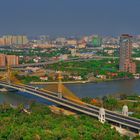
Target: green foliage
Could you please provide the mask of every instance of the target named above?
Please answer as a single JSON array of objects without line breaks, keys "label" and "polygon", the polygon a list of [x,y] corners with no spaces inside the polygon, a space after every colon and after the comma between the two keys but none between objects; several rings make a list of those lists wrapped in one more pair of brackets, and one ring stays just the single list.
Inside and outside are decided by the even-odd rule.
[{"label": "green foliage", "polygon": [[103,98],[103,103],[104,107],[110,110],[116,109],[116,108],[118,104],[118,103],[117,99],[111,96],[106,97],[105,95]]},{"label": "green foliage", "polygon": [[127,99],[130,100],[140,100],[140,97],[139,96],[134,94],[135,95],[131,95],[127,96]]},{"label": "green foliage", "polygon": [[89,103],[90,105],[92,98],[90,97],[84,97],[86,98],[82,98],[82,101],[86,103]]},{"label": "green foliage", "polygon": [[51,113],[50,109],[47,106],[38,104],[32,104],[30,107],[31,114],[30,115],[22,111],[22,106],[21,106],[17,109],[13,109],[11,108],[7,105],[1,105],[0,108],[0,139],[3,140],[56,140],[78,140],[76,139],[85,140],[113,140],[111,139],[118,140],[127,140],[127,139],[119,135],[115,130],[110,128],[110,125],[106,124],[102,125],[99,121],[85,115],[71,116],[58,115]]},{"label": "green foliage", "polygon": [[[92,76],[96,77],[98,75],[105,75],[110,79],[120,79],[129,78],[133,78],[133,75],[131,73],[123,72],[118,72],[119,68],[118,63],[119,65],[118,59],[115,60],[111,59],[104,59],[102,60],[95,60],[72,62],[60,62],[56,64],[52,64],[48,65],[49,70],[50,69],[57,70],[66,71],[71,73],[71,75],[79,75],[85,80],[87,80],[90,76],[88,75],[92,74]],[[114,76],[109,76],[109,73],[115,73],[118,75]]]},{"label": "green foliage", "polygon": [[39,48],[34,48],[36,49],[29,48],[31,49],[27,49],[25,50],[19,49],[19,51],[11,50],[0,50],[0,53],[11,55],[24,56],[28,56],[33,57],[31,56],[46,57],[51,57],[58,56],[62,54],[70,54],[70,51],[66,48],[54,48],[54,50],[51,49],[53,48],[46,48],[47,51],[42,52],[43,49]]},{"label": "green foliage", "polygon": [[119,78],[133,78],[133,75],[131,73],[123,72],[119,72],[118,75]]},{"label": "green foliage", "polygon": [[140,136],[136,136],[133,140],[140,140]]},{"label": "green foliage", "polygon": [[[49,68],[51,69],[65,71],[72,72],[70,73],[80,75],[85,79],[86,79],[88,74],[90,73],[94,73],[95,76],[99,74],[106,74],[108,72],[117,72],[118,70],[118,60],[115,60],[106,59],[102,60],[92,60],[88,61],[74,62],[62,62],[55,64],[48,65]],[[112,63],[108,63],[109,60]]]},{"label": "green foliage", "polygon": [[[136,63],[137,69],[137,73],[140,73],[140,61],[135,61]],[[140,56],[140,55],[139,54],[139,56]]]},{"label": "green foliage", "polygon": [[41,81],[39,77],[40,76],[17,76],[16,75],[17,79],[21,80],[24,84],[27,84],[31,82],[37,82]]}]

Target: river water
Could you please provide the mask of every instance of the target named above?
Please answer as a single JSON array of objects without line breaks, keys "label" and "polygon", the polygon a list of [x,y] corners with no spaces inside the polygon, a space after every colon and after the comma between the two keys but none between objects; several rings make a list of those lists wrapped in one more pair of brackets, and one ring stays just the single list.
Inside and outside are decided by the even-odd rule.
[{"label": "river water", "polygon": [[[102,97],[106,95],[122,93],[131,94],[136,94],[140,95],[140,80],[123,80],[119,81],[113,81],[107,82],[95,83],[77,84],[67,84],[66,86],[78,96],[81,97]],[[26,93],[16,92],[10,92],[6,93],[0,93],[0,103],[7,102],[5,103],[18,104],[27,104],[32,101],[34,100],[39,102],[48,103],[46,104],[50,103],[46,101],[37,97],[30,95]]]},{"label": "river water", "polygon": [[129,80],[113,81],[106,82],[96,83],[78,84],[74,85],[75,84],[71,85],[68,85],[66,86],[78,96],[81,97],[102,97],[106,95],[117,94],[121,93],[130,94],[136,94],[140,95],[140,79],[138,80],[131,80],[133,79]]},{"label": "river water", "polygon": [[22,104],[26,106],[26,105],[30,104],[30,103],[35,101],[40,102],[44,104],[50,105],[53,103],[49,103],[51,102],[45,100],[45,99],[40,98],[36,96],[31,95],[27,93],[16,91],[14,92],[6,92],[0,93],[0,104],[4,103],[13,104],[11,105],[16,105],[16,106],[20,104]]}]

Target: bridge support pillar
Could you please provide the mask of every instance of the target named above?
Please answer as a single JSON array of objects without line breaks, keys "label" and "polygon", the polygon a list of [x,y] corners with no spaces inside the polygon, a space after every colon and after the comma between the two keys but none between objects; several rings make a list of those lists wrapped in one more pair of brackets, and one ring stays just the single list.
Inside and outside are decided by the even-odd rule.
[{"label": "bridge support pillar", "polygon": [[58,95],[59,98],[62,99],[62,93],[59,92]]},{"label": "bridge support pillar", "polygon": [[105,109],[104,108],[100,108],[99,113],[99,114],[98,118],[101,123],[105,123]]},{"label": "bridge support pillar", "polygon": [[9,81],[8,79],[7,82],[10,86],[11,82],[10,79]]},{"label": "bridge support pillar", "polygon": [[138,134],[140,137],[140,130],[138,130]]},{"label": "bridge support pillar", "polygon": [[128,106],[126,105],[124,105],[122,109],[122,113],[124,116],[128,116]]},{"label": "bridge support pillar", "polygon": [[119,124],[119,127],[122,128],[122,126],[123,125]]}]

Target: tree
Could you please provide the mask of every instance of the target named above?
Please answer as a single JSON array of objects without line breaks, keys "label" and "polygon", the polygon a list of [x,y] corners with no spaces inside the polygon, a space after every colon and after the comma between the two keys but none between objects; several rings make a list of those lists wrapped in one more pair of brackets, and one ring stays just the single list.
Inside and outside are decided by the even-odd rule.
[{"label": "tree", "polygon": [[105,108],[112,110],[116,108],[118,103],[117,99],[113,97],[104,97],[103,100],[103,104]]}]

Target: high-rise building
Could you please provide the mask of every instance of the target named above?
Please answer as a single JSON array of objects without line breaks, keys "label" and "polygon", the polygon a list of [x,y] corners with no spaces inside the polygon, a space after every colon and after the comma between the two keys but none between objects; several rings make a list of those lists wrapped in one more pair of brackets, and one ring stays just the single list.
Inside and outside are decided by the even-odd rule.
[{"label": "high-rise building", "polygon": [[15,55],[7,55],[6,57],[7,65],[11,66],[12,65],[18,65],[19,63],[19,57]]},{"label": "high-rise building", "polygon": [[16,44],[18,45],[22,45],[23,43],[23,37],[19,35],[18,37],[17,35],[17,40]]},{"label": "high-rise building", "polygon": [[12,45],[12,36],[11,35],[7,35],[2,37],[4,41],[4,44],[7,45]]},{"label": "high-rise building", "polygon": [[0,38],[0,46],[4,46],[5,44],[5,42],[3,38]]},{"label": "high-rise building", "polygon": [[17,44],[17,36],[12,36],[12,43],[13,45]]},{"label": "high-rise building", "polygon": [[18,65],[19,63],[19,57],[15,55],[10,55],[0,54],[0,67],[3,67],[9,65],[9,66],[14,65]]},{"label": "high-rise building", "polygon": [[132,36],[131,36],[127,34],[123,34],[122,36],[121,34],[120,41],[120,56],[119,69],[120,71],[125,72],[136,73],[136,65],[132,60],[131,53],[132,55]]},{"label": "high-rise building", "polygon": [[27,36],[23,35],[16,35],[18,36],[12,35],[7,35],[0,38],[0,45],[5,45],[3,46],[12,45],[24,45],[28,43],[29,42]]},{"label": "high-rise building", "polygon": [[28,43],[29,41],[27,36],[23,35],[22,38],[22,44],[24,45]]},{"label": "high-rise building", "polygon": [[6,58],[5,54],[0,54],[0,67],[2,67],[6,66]]}]

